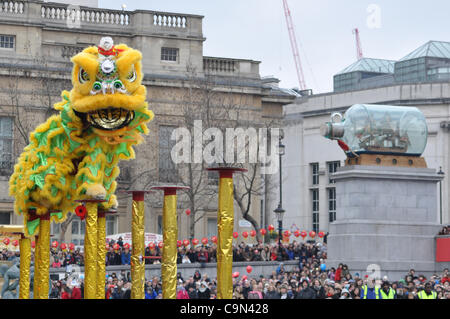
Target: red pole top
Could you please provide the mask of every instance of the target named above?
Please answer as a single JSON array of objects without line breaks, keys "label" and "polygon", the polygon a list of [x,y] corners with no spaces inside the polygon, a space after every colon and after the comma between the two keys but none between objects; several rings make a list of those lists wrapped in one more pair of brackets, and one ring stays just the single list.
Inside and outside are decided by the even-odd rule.
[{"label": "red pole top", "polygon": [[150,189],[155,190],[163,190],[164,192],[164,196],[175,195],[176,195],[177,191],[178,190],[185,189],[189,189],[191,188],[187,186],[169,185],[163,185],[159,186],[155,186]]},{"label": "red pole top", "polygon": [[221,178],[232,178],[234,172],[247,172],[248,170],[244,168],[234,167],[211,167],[213,168],[208,168],[205,170],[211,171],[215,171],[219,172],[220,179]]}]

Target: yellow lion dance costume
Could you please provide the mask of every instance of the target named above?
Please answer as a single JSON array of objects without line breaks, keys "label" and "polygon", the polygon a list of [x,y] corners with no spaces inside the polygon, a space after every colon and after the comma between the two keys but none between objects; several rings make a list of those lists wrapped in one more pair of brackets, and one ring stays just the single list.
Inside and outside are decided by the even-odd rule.
[{"label": "yellow lion dance costume", "polygon": [[119,174],[118,162],[122,159],[126,160],[133,159],[135,154],[132,146],[142,141],[142,134],[148,134],[147,122],[151,121],[154,115],[147,107],[145,86],[141,84],[143,77],[140,52],[122,44],[115,46],[111,38],[102,38],[98,47],[88,47],[71,59],[74,65],[72,73],[73,90],[61,92],[63,100],[53,107],[61,113],[51,117],[30,134],[30,143],[21,155],[10,179],[10,195],[15,197],[15,212],[23,215],[27,235],[34,235],[39,225],[39,216],[52,212],[51,221],[61,222],[79,205],[75,200],[90,199],[106,199],[99,207],[103,209],[117,209],[117,200],[114,194],[116,187],[116,178]]}]

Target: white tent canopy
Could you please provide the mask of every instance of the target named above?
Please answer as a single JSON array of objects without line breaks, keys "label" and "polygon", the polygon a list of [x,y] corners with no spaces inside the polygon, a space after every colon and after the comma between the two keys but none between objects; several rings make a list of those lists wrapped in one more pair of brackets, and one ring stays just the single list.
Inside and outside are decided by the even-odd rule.
[{"label": "white tent canopy", "polygon": [[[106,241],[107,243],[113,239],[116,243],[120,237],[122,237],[123,243],[127,243],[131,245],[132,243],[132,237],[131,232],[127,232],[129,233],[122,233],[111,235],[106,237]],[[162,241],[163,241],[163,236],[159,234],[149,233],[145,233],[145,245],[146,247],[149,243],[153,242],[157,244]]]}]

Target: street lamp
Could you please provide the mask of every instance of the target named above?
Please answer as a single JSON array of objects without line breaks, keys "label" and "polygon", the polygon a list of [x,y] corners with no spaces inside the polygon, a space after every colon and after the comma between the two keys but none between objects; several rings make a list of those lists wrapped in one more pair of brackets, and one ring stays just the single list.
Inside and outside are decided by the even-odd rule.
[{"label": "street lamp", "polygon": [[282,157],[285,153],[285,146],[286,145],[282,144],[282,140],[284,137],[284,132],[281,130],[279,138],[278,152],[279,156],[279,193],[280,191],[279,198],[279,202],[278,207],[273,211],[276,215],[278,222],[278,235],[279,233],[278,240],[278,258],[280,262],[282,259],[281,247],[282,229],[282,222],[285,211],[282,207]]},{"label": "street lamp", "polygon": [[[442,180],[439,181],[440,191],[440,224],[442,224]],[[446,174],[442,171],[442,167],[440,167],[440,169],[438,173],[436,173],[443,176]]]}]

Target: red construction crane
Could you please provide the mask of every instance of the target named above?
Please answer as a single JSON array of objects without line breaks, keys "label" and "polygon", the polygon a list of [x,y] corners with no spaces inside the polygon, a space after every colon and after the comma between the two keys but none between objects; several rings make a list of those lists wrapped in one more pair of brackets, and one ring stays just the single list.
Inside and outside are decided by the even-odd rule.
[{"label": "red construction crane", "polygon": [[358,60],[362,59],[363,57],[362,47],[361,44],[359,32],[358,28],[354,28],[356,29],[353,29],[353,34],[355,34],[356,41],[357,59]]},{"label": "red construction crane", "polygon": [[294,27],[289,7],[287,1],[288,0],[283,0],[284,11],[288,28],[291,46],[292,47],[293,55],[296,67],[297,75],[299,82],[299,86],[300,90],[305,90],[306,88],[303,71],[300,59],[299,52],[296,39]]}]

